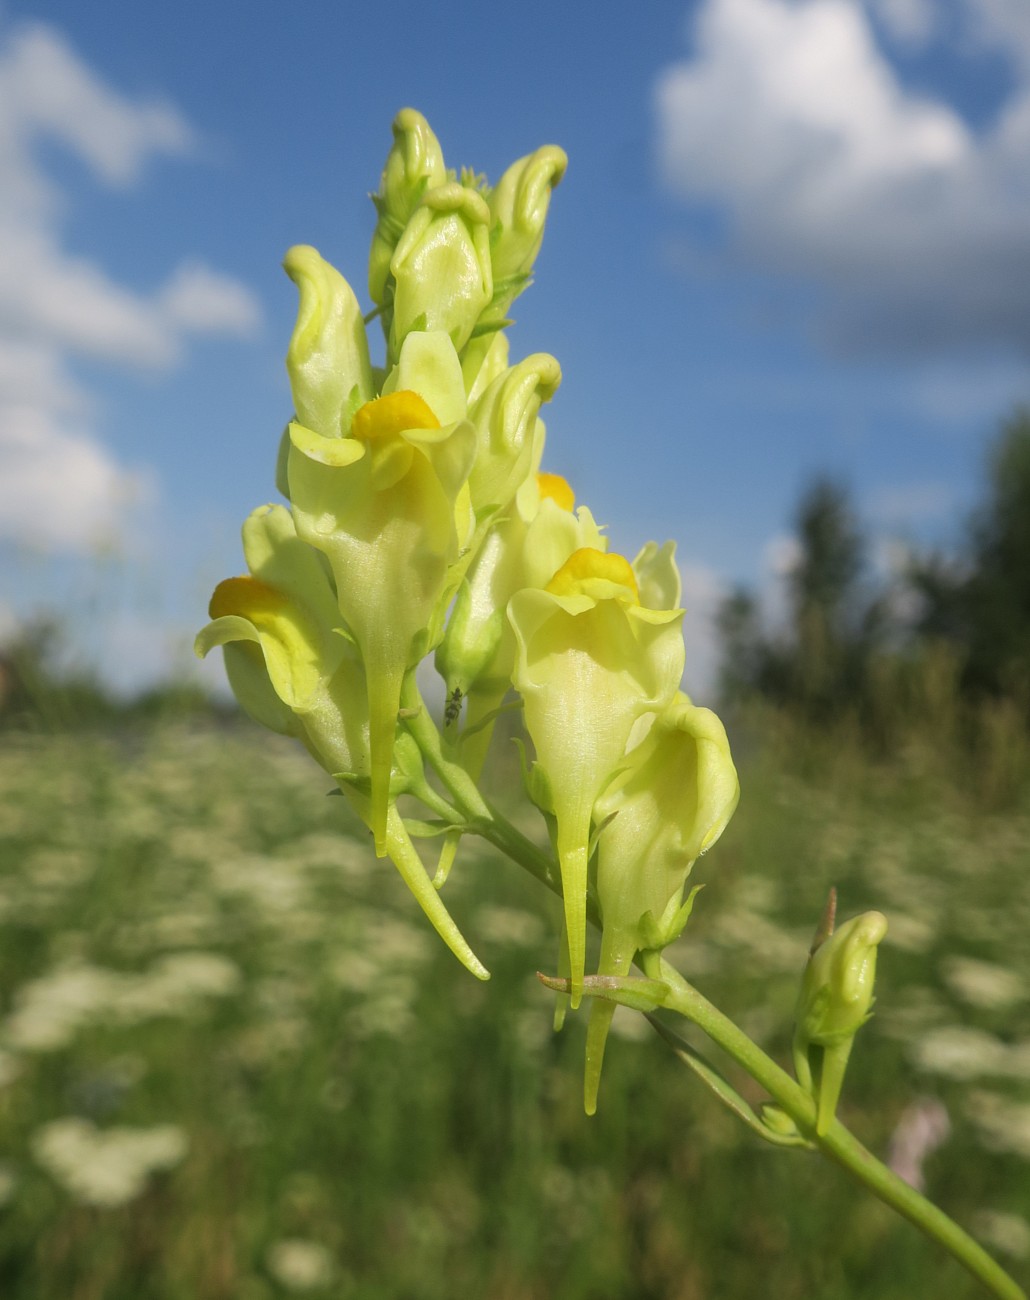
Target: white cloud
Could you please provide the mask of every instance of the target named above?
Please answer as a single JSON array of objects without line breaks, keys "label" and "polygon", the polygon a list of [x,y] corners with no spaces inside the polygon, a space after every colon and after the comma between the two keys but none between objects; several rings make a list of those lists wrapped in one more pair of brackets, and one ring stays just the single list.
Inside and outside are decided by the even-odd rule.
[{"label": "white cloud", "polygon": [[57,420],[39,407],[8,405],[0,409],[0,537],[31,549],[81,551],[113,543],[122,529],[127,512],[152,494],[146,474],[122,468],[91,434]]},{"label": "white cloud", "polygon": [[198,261],[189,261],[180,265],[160,295],[160,303],[167,321],[181,328],[200,333],[230,333],[244,335],[253,332],[259,324],[260,312],[251,293],[238,282],[213,270]]},{"label": "white cloud", "polygon": [[53,140],[75,154],[102,183],[129,187],[154,156],[187,156],[196,149],[195,133],[176,108],[166,103],[130,100],[108,85],[73,52],[58,32],[39,23],[25,23],[0,30],[0,537],[45,550],[76,552],[120,536],[133,505],[155,490],[147,471],[121,465],[99,437],[89,396],[70,376],[70,364],[79,356],[130,366],[167,367],[179,359],[190,334],[241,335],[252,333],[261,318],[258,304],[246,286],[198,262],[185,262],[154,292],[144,293],[115,280],[96,260],[70,253],[62,225],[73,200],[45,173],[40,147]]},{"label": "white cloud", "polygon": [[173,106],[160,103],[131,104],[98,79],[92,70],[80,61],[56,31],[41,24],[30,23],[13,30],[0,60],[0,95],[5,105],[9,133],[49,134],[71,147],[108,182],[124,184],[135,179],[148,156],[153,152],[188,153],[195,145],[193,130]]},{"label": "white cloud", "polygon": [[[935,352],[1001,345],[1030,353],[1030,307],[1021,270],[1030,262],[1030,70],[989,130],[977,134],[946,104],[918,96],[903,85],[877,45],[867,10],[852,0],[706,0],[697,13],[694,55],[664,70],[655,87],[659,158],[667,183],[690,200],[713,201],[728,214],[732,248],[751,264],[821,286],[821,337],[843,350]],[[1017,16],[1030,10],[1024,1],[980,0],[992,12],[996,40],[1004,24],[1014,47],[1018,25],[1030,55],[1030,24]]]}]

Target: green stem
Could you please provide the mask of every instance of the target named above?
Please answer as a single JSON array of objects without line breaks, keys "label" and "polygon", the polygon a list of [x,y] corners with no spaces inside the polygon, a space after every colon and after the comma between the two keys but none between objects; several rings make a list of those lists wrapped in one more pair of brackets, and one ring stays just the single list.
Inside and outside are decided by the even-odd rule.
[{"label": "green stem", "polygon": [[[1028,1300],[1024,1291],[961,1227],[869,1152],[837,1118],[821,1136],[816,1130],[816,1105],[813,1097],[658,953],[646,954],[643,963],[645,974],[666,984],[672,990],[664,1006],[694,1023],[761,1085],[794,1121],[800,1133],[880,1199],[907,1218],[954,1257],[999,1300]],[[405,684],[401,702],[407,712],[407,726],[429,762],[474,830],[560,896],[560,876],[553,860],[519,832],[484,799],[468,773],[445,753],[441,737],[423,704],[412,674]],[[597,910],[588,903],[588,916],[597,925]]]},{"label": "green stem", "polygon": [[409,674],[402,689],[401,704],[407,728],[454,801],[455,805],[468,821],[470,830],[486,839],[557,894],[561,895],[560,876],[554,859],[517,830],[483,798],[476,783],[461,765],[446,753],[442,739],[421,697],[413,674]]},{"label": "green stem", "polygon": [[820,1136],[816,1130],[816,1106],[813,1098],[663,958],[644,961],[645,974],[666,983],[672,991],[664,1006],[692,1021],[754,1078],[794,1120],[800,1132],[889,1206],[905,1216],[957,1259],[1000,1300],[1028,1300],[1024,1291],[961,1227],[869,1152],[837,1118],[832,1121],[826,1133]]}]

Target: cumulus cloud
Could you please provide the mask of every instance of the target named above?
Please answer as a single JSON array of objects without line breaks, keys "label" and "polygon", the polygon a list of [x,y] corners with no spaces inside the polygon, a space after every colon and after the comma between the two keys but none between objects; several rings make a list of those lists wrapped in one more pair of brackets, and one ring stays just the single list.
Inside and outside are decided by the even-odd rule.
[{"label": "cumulus cloud", "polygon": [[0,518],[4,535],[30,548],[77,551],[113,542],[128,509],[151,495],[152,486],[144,472],[123,469],[89,432],[53,418],[44,408],[7,405],[0,423]]},{"label": "cumulus cloud", "polygon": [[[991,126],[977,133],[948,105],[907,89],[877,44],[869,10],[854,0],[705,0],[697,13],[692,55],[662,72],[655,89],[659,160],[667,184],[691,201],[714,203],[727,215],[731,249],[751,264],[821,287],[820,324],[823,339],[843,351],[937,354],[999,347],[1030,353],[1030,308],[1021,273],[1030,260],[1030,7],[1022,0],[964,0],[977,17],[984,40],[1004,43],[1021,71],[1016,87]],[[929,36],[927,5],[875,0],[881,19],[916,40]]]},{"label": "cumulus cloud", "polygon": [[123,189],[137,181],[147,163],[158,155],[188,157],[197,147],[195,131],[175,107],[165,102],[127,99],[78,58],[59,32],[38,22],[0,28],[0,539],[54,551],[75,552],[118,536],[130,506],[155,491],[148,472],[120,464],[97,433],[90,395],[71,376],[72,363],[81,356],[135,367],[167,367],[178,361],[191,334],[243,335],[253,331],[261,319],[258,304],[246,286],[198,262],[184,262],[151,294],[117,282],[99,262],[68,250],[64,227],[73,199],[46,174],[41,151],[52,142],[73,153],[100,182]]}]

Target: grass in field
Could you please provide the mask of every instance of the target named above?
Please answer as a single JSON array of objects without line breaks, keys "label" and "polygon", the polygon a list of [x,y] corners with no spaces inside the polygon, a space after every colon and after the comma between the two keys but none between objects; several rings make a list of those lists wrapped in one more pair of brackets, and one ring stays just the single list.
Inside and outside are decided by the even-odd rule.
[{"label": "grass in field", "polygon": [[[494,979],[482,986],[457,965],[310,761],[283,742],[247,731],[162,728],[119,736],[3,737],[0,749],[0,1291],[5,1300],[270,1300],[275,1296],[598,1300],[602,1298],[893,1300],[978,1294],[959,1268],[816,1157],[762,1148],[720,1110],[632,1012],[617,1015],[596,1119],[581,1114],[582,1016],[553,1036],[550,1003],[533,972],[554,969],[557,904],[509,864],[466,844],[447,888],[448,902]],[[839,886],[842,916],[879,906],[892,926],[880,959],[877,1014],[856,1045],[842,1112],[864,1142],[921,1172],[931,1196],[985,1239],[1017,1274],[1030,1258],[1030,816],[1021,808],[978,814],[961,796],[854,763],[803,780],[759,759],[745,769],[742,806],[729,833],[695,871],[708,885],[674,957],[682,970],[784,1062],[797,982],[828,885]]]}]

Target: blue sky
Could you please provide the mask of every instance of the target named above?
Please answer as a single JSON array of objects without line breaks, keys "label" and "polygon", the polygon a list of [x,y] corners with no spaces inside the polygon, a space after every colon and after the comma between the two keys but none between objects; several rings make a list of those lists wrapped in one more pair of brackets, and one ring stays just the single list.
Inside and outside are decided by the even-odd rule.
[{"label": "blue sky", "polygon": [[695,0],[691,3],[498,6],[396,3],[387,10],[346,3],[52,2],[0,7],[0,634],[38,608],[63,609],[82,651],[126,691],[183,663],[213,582],[240,567],[238,527],[249,508],[271,498],[275,445],[290,408],[282,360],[296,301],[279,263],[290,243],[315,243],[362,295],[375,189],[397,109],[409,103],[427,114],[452,166],[471,165],[495,179],[509,162],[545,142],[564,146],[571,166],[554,199],[535,286],[516,304],[512,359],[543,349],[559,357],[565,380],[548,413],[548,467],[565,474],[609,530],[614,548],[633,553],[647,537],[678,539],[688,607],[688,685],[705,693],[713,662],[711,619],[721,593],[742,580],[774,593],[791,555],[790,515],[801,486],[819,470],[849,483],[880,557],[895,543],[952,541],[978,491],[983,447],[1001,418],[1030,393],[1030,7],[1025,0]]}]

